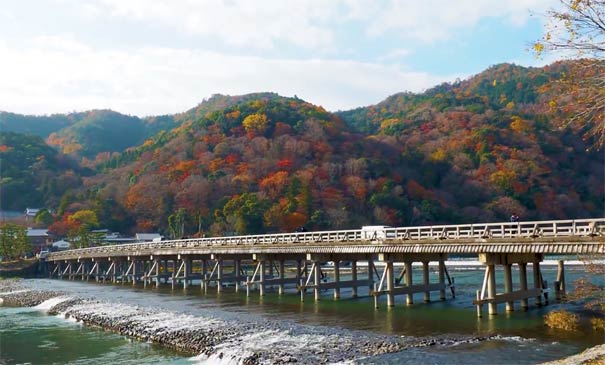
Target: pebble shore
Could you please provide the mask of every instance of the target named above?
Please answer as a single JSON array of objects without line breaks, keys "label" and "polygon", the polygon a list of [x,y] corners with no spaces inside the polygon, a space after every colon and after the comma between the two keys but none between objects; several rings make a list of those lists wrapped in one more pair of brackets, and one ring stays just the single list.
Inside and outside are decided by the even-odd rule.
[{"label": "pebble shore", "polygon": [[[305,331],[298,329],[283,329],[271,322],[261,325],[254,323],[239,323],[211,318],[201,318],[175,313],[163,312],[148,308],[135,307],[113,303],[105,303],[87,298],[67,297],[47,310],[50,315],[62,315],[87,325],[100,328],[143,341],[162,345],[188,355],[219,359],[230,357],[237,362],[248,365],[268,363],[275,364],[300,363],[333,363],[401,351],[409,347],[418,347],[431,346],[437,343],[429,341],[419,341],[415,343],[408,343],[396,337],[376,335],[366,336],[344,335],[338,332],[325,334],[313,330]],[[53,291],[27,290],[20,285],[18,280],[0,280],[0,299],[5,306],[35,306],[49,299],[65,296],[65,293]],[[268,338],[278,338],[287,344],[299,342],[304,345],[296,349],[295,354],[286,346],[269,346],[259,351],[245,342],[251,343]]]},{"label": "pebble shore", "polygon": [[[6,306],[18,306],[29,307],[36,306],[52,298],[58,298],[57,303],[47,308],[50,315],[61,315],[87,325],[100,328],[143,341],[162,345],[188,355],[198,356],[200,360],[226,360],[247,365],[266,364],[303,364],[342,363],[364,358],[370,360],[374,356],[402,351],[412,348],[454,346],[464,343],[474,343],[489,340],[497,340],[499,336],[485,337],[455,336],[423,338],[408,338],[313,327],[301,325],[287,329],[271,321],[260,324],[252,322],[239,322],[209,317],[200,317],[117,303],[107,303],[88,298],[68,296],[63,292],[26,289],[18,280],[0,280],[0,304]],[[581,357],[571,357],[543,364],[545,365],[594,364],[585,361],[605,358],[605,345],[586,350]],[[268,345],[257,346],[265,340]]]}]

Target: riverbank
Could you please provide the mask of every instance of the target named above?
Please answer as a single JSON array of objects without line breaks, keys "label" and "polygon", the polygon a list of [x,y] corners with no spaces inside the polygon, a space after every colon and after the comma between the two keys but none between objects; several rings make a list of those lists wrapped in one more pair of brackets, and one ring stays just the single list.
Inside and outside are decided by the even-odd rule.
[{"label": "riverbank", "polygon": [[420,360],[405,362],[412,364],[422,362],[418,352],[443,354],[459,352],[463,348],[476,348],[483,343],[489,347],[514,342],[534,347],[536,340],[505,337],[498,335],[477,336],[455,335],[441,335],[421,337],[382,335],[366,331],[358,331],[315,325],[302,325],[298,323],[255,317],[243,313],[227,316],[216,316],[214,312],[202,308],[185,313],[180,310],[171,312],[165,308],[147,306],[145,300],[138,302],[114,300],[99,300],[95,294],[92,298],[82,297],[83,290],[94,289],[93,285],[76,291],[62,292],[68,286],[60,286],[54,291],[32,289],[27,280],[0,280],[0,297],[6,305],[25,306],[36,306],[37,310],[75,322],[117,333],[128,338],[138,339],[143,343],[154,343],[177,351],[199,363],[279,364],[290,363],[401,363],[397,361],[386,361],[389,357],[399,359],[413,357]]},{"label": "riverbank", "polygon": [[[56,315],[91,326],[100,328],[142,341],[161,345],[185,354],[196,356],[198,360],[214,360],[229,363],[253,364],[270,363],[278,364],[289,363],[331,363],[348,361],[401,351],[409,347],[417,347],[433,345],[438,343],[418,341],[409,343],[398,337],[363,334],[346,334],[337,330],[327,331],[310,327],[283,328],[276,323],[266,322],[262,324],[244,321],[233,321],[205,316],[199,317],[135,306],[103,302],[88,298],[68,296],[60,292],[30,290],[21,286],[18,280],[1,280],[0,285],[0,298],[5,306],[35,306],[51,315]],[[291,352],[294,347],[297,353]]]},{"label": "riverbank", "polygon": [[0,277],[27,277],[31,278],[36,277],[38,272],[39,260],[36,258],[31,258],[29,259],[17,260],[5,262],[6,261],[0,262]]}]

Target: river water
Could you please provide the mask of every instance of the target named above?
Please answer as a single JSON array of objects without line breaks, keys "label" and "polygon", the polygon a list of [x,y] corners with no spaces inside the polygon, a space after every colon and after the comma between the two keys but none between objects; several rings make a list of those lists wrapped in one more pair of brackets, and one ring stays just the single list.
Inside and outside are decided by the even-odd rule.
[{"label": "river water", "polygon": [[[169,286],[147,288],[76,281],[36,279],[23,281],[26,287],[58,290],[75,295],[94,298],[112,305],[118,304],[123,307],[149,308],[194,318],[222,318],[232,321],[251,321],[271,329],[259,334],[247,334],[248,339],[237,345],[223,344],[224,349],[233,352],[273,346],[283,346],[295,356],[301,349],[297,337],[308,347],[323,340],[324,336],[365,336],[384,335],[408,338],[447,339],[442,345],[412,348],[396,353],[345,360],[364,364],[534,364],[563,357],[604,342],[603,333],[594,332],[585,326],[575,332],[552,330],[544,326],[543,314],[563,306],[551,300],[551,305],[540,308],[531,307],[529,311],[505,312],[501,305],[498,316],[478,318],[472,301],[482,282],[484,271],[471,268],[450,268],[456,284],[456,298],[442,301],[436,300],[438,293],[432,293],[433,302],[425,304],[421,294],[416,295],[414,306],[406,306],[404,296],[397,296],[395,308],[387,308],[384,296],[378,309],[374,309],[372,298],[347,299],[351,292],[341,288],[341,300],[333,300],[331,291],[326,291],[319,302],[313,301],[312,293],[308,293],[303,303],[294,291],[280,296],[272,291],[262,298],[254,291],[249,298],[228,288],[218,295],[212,288],[205,294],[196,286],[172,291]],[[193,357],[99,329],[87,327],[59,316],[48,315],[41,308],[16,308],[0,307],[0,364],[203,364],[228,363],[228,359],[201,356]],[[584,273],[581,267],[566,267],[568,288],[572,281]],[[555,281],[556,267],[543,267],[543,276],[550,283]],[[581,303],[563,304],[567,310],[580,310]],[[431,281],[435,283],[437,274],[431,270]],[[504,282],[499,271],[498,284]],[[602,285],[604,278],[594,277]],[[340,274],[344,281],[348,276]]]}]

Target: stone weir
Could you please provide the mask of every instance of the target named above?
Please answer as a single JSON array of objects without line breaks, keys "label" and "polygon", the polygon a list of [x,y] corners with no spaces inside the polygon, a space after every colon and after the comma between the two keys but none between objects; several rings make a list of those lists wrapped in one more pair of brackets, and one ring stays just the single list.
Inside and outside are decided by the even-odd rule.
[{"label": "stone weir", "polygon": [[[414,294],[422,294],[423,302],[430,302],[432,293],[438,293],[439,300],[445,300],[448,292],[455,297],[455,281],[449,274],[446,263],[449,254],[475,254],[485,267],[485,276],[475,301],[478,316],[483,316],[483,306],[487,305],[490,316],[497,314],[498,303],[506,303],[506,311],[513,311],[517,300],[523,309],[528,308],[530,298],[537,307],[548,302],[549,285],[543,279],[540,266],[545,254],[572,255],[603,255],[605,251],[605,218],[577,220],[491,223],[483,224],[408,227],[366,226],[359,230],[328,231],[172,240],[148,243],[93,247],[52,253],[47,256],[48,271],[52,277],[149,285],[199,285],[203,291],[215,286],[218,293],[227,285],[234,285],[235,291],[256,289],[262,297],[268,287],[277,287],[278,294],[295,293],[304,301],[307,292],[313,292],[313,300],[321,300],[323,291],[331,291],[335,300],[341,297],[341,289],[350,288],[352,297],[357,297],[361,288],[366,288],[377,308],[383,295],[389,308],[395,305],[395,296],[404,295],[406,305],[414,304]],[[565,295],[564,260],[560,260],[556,283],[553,287],[556,298]],[[504,274],[504,293],[496,293],[496,273],[500,269]],[[513,288],[512,270],[515,265],[519,274],[519,288]],[[437,279],[431,283],[429,266],[437,267]],[[529,285],[527,277],[528,266],[532,269],[533,282]],[[346,267],[347,280],[341,277]],[[398,273],[395,267],[403,267]]]},{"label": "stone weir", "polygon": [[222,317],[200,311],[195,315],[172,312],[161,308],[136,306],[123,303],[105,302],[90,298],[71,296],[65,293],[49,291],[30,290],[16,281],[0,281],[0,302],[12,306],[33,306],[52,315],[58,315],[93,327],[97,327],[142,341],[158,344],[175,350],[187,356],[197,356],[199,360],[206,360],[210,363],[267,364],[297,363],[301,364],[344,363],[365,359],[369,361],[376,356],[417,348],[458,346],[463,343],[473,343],[492,340],[500,340],[500,336],[437,336],[421,338],[382,335],[367,332],[317,326],[308,326],[285,321],[273,321],[252,316]]}]

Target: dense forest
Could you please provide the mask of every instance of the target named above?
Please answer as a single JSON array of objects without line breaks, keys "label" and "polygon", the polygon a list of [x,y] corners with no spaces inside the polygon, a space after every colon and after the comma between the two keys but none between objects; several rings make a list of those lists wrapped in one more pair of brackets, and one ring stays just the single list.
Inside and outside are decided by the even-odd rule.
[{"label": "dense forest", "polygon": [[[558,127],[557,120],[566,116],[552,112],[549,104],[552,97],[548,85],[574,64],[559,63],[542,68],[528,68],[507,64],[497,65],[469,79],[440,85],[420,94],[400,93],[372,106],[334,113],[300,99],[264,93],[235,96],[216,95],[185,113],[160,117],[136,118],[109,111],[95,111],[48,117],[31,117],[0,113],[2,173],[2,209],[20,209],[35,205],[53,209],[58,226],[80,211],[94,211],[101,227],[123,232],[158,231],[171,236],[295,231],[300,225],[312,229],[332,229],[358,227],[364,224],[383,224],[395,226],[504,220],[514,211],[524,219],[560,219],[603,215],[605,163],[602,152],[595,151],[580,131]],[[38,121],[39,128],[21,126],[14,120]],[[9,132],[41,132],[49,146],[39,137]]]}]

